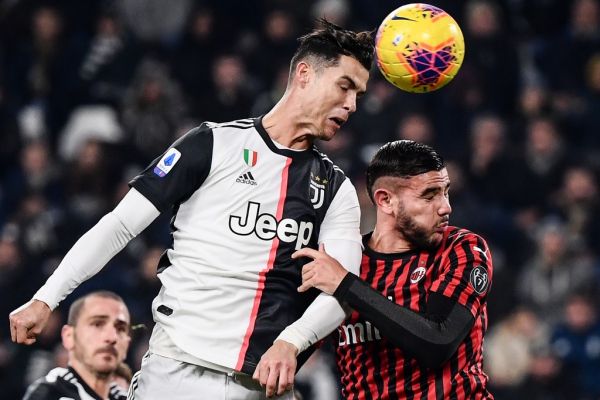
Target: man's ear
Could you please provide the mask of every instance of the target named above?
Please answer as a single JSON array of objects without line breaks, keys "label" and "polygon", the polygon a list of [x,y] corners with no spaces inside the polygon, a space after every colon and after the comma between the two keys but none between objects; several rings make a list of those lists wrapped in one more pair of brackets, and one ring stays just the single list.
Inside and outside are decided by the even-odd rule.
[{"label": "man's ear", "polygon": [[304,61],[300,61],[296,66],[295,72],[295,78],[299,85],[304,88],[310,80],[310,76],[312,69],[310,65]]},{"label": "man's ear", "polygon": [[74,347],[74,341],[75,343],[74,334],[74,327],[69,325],[64,325],[61,331],[62,343],[66,350],[71,351]]},{"label": "man's ear", "polygon": [[374,201],[377,208],[386,214],[392,214],[394,210],[393,199],[393,194],[388,190],[384,188],[379,188],[374,191],[373,196]]}]

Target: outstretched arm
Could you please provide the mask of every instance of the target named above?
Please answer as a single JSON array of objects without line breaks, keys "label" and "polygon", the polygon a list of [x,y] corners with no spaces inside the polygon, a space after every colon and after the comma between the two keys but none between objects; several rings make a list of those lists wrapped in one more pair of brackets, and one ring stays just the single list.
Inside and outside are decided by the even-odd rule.
[{"label": "outstretched arm", "polygon": [[426,312],[422,314],[414,312],[391,301],[358,277],[349,273],[334,259],[321,248],[318,252],[312,249],[302,249],[295,253],[295,257],[306,256],[313,258],[312,262],[303,267],[303,283],[299,290],[304,291],[314,287],[331,294],[343,304],[347,304],[376,326],[383,336],[395,345],[418,360],[425,367],[437,367],[447,360],[456,350],[473,325],[474,319],[469,310],[455,301],[438,293],[433,292],[429,294]]},{"label": "outstretched arm", "polygon": [[339,301],[348,304],[374,325],[384,337],[419,361],[421,365],[431,368],[438,367],[451,357],[471,329],[474,323],[474,319],[468,309],[455,301],[441,294],[434,292],[429,293],[425,314],[420,314],[392,302],[361,279],[348,273],[334,293],[334,295]]},{"label": "outstretched arm", "polygon": [[146,228],[159,214],[155,206],[135,189],[131,189],[113,211],[104,216],[100,221],[77,241],[47,281],[33,297],[31,301],[15,310],[10,315],[11,337],[14,342],[29,344],[35,343],[36,337],[42,330],[46,324],[52,310],[70,293],[83,282],[99,272],[110,259],[126,246],[128,242]]}]

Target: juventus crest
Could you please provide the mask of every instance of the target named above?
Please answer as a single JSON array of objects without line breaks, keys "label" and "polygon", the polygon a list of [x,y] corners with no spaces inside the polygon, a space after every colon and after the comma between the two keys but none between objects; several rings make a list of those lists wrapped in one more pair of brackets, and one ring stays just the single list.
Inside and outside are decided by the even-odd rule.
[{"label": "juventus crest", "polygon": [[324,201],[325,184],[328,182],[326,180],[314,175],[311,173],[310,187],[309,189],[310,195],[310,199],[314,209],[319,209],[323,205]]}]

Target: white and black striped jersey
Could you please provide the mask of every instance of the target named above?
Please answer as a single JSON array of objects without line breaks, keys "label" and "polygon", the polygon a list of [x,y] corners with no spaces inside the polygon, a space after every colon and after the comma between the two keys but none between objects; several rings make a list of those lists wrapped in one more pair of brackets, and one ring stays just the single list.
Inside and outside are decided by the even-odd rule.
[{"label": "white and black striped jersey", "polygon": [[251,374],[263,354],[282,330],[301,316],[319,292],[298,293],[297,288],[301,283],[301,267],[309,260],[291,260],[291,253],[305,246],[317,248],[317,243],[329,240],[348,240],[360,243],[359,221],[360,215],[358,200],[355,189],[339,168],[314,148],[302,152],[279,147],[270,138],[262,125],[262,118],[240,120],[221,124],[205,123],[185,134],[129,184],[152,202],[159,211],[173,210],[172,230],[173,244],[161,258],[157,272],[163,287],[153,303],[154,318],[178,348],[198,359],[217,365]]},{"label": "white and black striped jersey", "polygon": [[[23,400],[104,400],[94,392],[76,372],[75,370],[70,368],[54,368],[44,377],[37,380],[28,388]],[[115,384],[111,384],[108,400],[126,400],[128,394]]]}]

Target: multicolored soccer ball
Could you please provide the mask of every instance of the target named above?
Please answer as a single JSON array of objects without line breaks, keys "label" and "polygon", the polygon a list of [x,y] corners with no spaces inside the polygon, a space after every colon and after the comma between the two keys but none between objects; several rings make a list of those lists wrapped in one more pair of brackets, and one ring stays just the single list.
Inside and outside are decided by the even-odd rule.
[{"label": "multicolored soccer ball", "polygon": [[460,27],[450,15],[438,7],[421,3],[415,3],[401,6],[389,14],[382,22],[377,32],[375,45],[377,65],[386,79],[394,85],[403,90],[415,93],[424,93],[434,91],[441,88],[450,82],[457,73],[463,61],[465,50],[464,39]]}]

